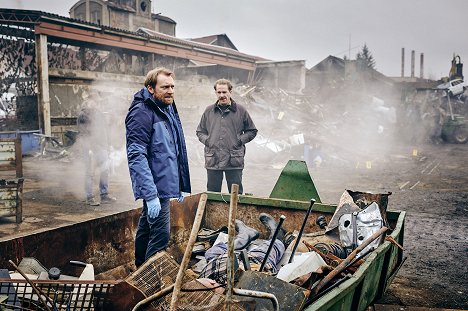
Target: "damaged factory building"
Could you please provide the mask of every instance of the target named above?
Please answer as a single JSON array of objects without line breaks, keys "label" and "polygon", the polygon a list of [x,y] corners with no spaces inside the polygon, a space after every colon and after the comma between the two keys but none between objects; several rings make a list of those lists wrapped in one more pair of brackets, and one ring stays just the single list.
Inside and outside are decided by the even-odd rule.
[{"label": "damaged factory building", "polygon": [[[405,124],[412,107],[401,99],[419,88],[386,76],[356,60],[344,60],[331,55],[308,70],[303,60],[273,61],[240,52],[226,34],[221,34],[189,39],[175,37],[176,23],[170,18],[150,12],[151,1],[89,1],[81,0],[72,7],[68,18],[44,12],[1,9],[1,46],[3,58],[0,69],[3,77],[1,87],[2,94],[10,94],[10,98],[2,101],[2,131],[35,131],[46,136],[43,140],[57,139],[59,143],[66,146],[73,143],[77,115],[83,102],[91,92],[97,91],[108,109],[112,106],[111,123],[121,122],[131,96],[142,84],[146,72],[155,67],[166,67],[174,71],[178,80],[177,104],[184,121],[189,125],[188,134],[192,135],[193,112],[202,113],[207,100],[214,101],[210,86],[221,76],[235,82],[234,98],[249,107],[259,126],[277,124],[272,130],[262,131],[255,141],[256,148],[265,150],[264,156],[274,161],[301,157],[309,163],[316,157],[316,164],[328,160],[343,161],[339,154],[347,150],[349,141],[353,140],[364,153],[369,141],[381,141],[383,136],[390,141],[396,137],[407,137],[412,130],[394,126],[397,122]],[[430,85],[427,80],[419,79],[419,85]],[[421,124],[421,131],[431,132]],[[116,148],[122,143],[115,138]]]},{"label": "damaged factory building", "polygon": [[[335,205],[323,202],[309,172],[323,168],[369,170],[388,161],[386,154],[396,142],[439,144],[443,142],[465,143],[468,139],[466,121],[468,99],[463,81],[461,59],[454,57],[452,74],[447,81],[432,81],[423,77],[424,57],[420,57],[420,77],[415,77],[415,54],[412,50],[411,77],[405,77],[403,48],[401,77],[387,77],[361,59],[344,59],[331,55],[307,69],[305,60],[273,60],[241,52],[226,34],[215,34],[194,38],[177,38],[177,23],[169,17],[154,13],[152,0],[79,0],[70,9],[70,18],[42,11],[0,8],[0,310],[359,310],[363,311],[384,295],[406,258],[403,254],[403,239],[406,211],[387,209],[392,192],[374,193],[346,190]],[[247,109],[259,132],[246,149],[246,171],[254,166],[260,173],[257,179],[272,190],[267,196],[255,196],[253,182],[245,181],[247,192],[243,194],[235,183],[226,193],[195,191],[184,200],[170,202],[170,240],[167,248],[148,259],[139,267],[134,265],[135,236],[141,211],[141,202],[133,202],[127,164],[125,119],[134,95],[144,85],[146,72],[164,66],[175,73],[177,110],[183,125],[193,190],[206,189],[204,147],[195,133],[205,108],[217,100],[212,86],[219,78],[229,79],[233,84],[233,99]],[[81,200],[84,191],[82,146],[86,143],[80,136],[80,113],[90,105],[96,105],[102,113],[96,136],[105,134],[109,144],[109,169],[112,191],[118,198],[108,207],[94,208]],[[213,279],[206,256],[210,249],[223,242],[227,250],[215,267],[226,273]],[[233,249],[236,236],[246,233],[249,246]],[[260,259],[254,253],[263,245],[266,255]],[[268,256],[272,253],[280,257],[273,265]],[[269,173],[270,168],[280,172],[279,176]]]}]

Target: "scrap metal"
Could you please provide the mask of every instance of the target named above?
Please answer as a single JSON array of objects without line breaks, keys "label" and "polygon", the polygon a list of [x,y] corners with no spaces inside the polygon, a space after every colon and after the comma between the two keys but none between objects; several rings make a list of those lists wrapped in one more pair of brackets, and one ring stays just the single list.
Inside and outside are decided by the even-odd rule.
[{"label": "scrap metal", "polygon": [[388,229],[387,227],[383,227],[371,236],[367,239],[360,245],[344,260],[324,278],[314,287],[313,291],[314,295],[317,295],[323,287],[327,284],[336,276],[343,271],[356,256],[360,252],[371,243],[375,240],[379,238],[384,234],[385,234]]}]

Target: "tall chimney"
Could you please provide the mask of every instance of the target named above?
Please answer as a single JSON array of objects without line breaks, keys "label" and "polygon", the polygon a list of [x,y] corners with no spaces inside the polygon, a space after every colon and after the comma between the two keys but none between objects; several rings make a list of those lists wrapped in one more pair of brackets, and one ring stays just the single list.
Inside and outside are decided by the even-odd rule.
[{"label": "tall chimney", "polygon": [[413,49],[411,52],[411,78],[414,78],[415,74],[415,52]]},{"label": "tall chimney", "polygon": [[404,75],[405,59],[405,48],[402,48],[401,57],[401,76],[403,79]]},{"label": "tall chimney", "polygon": [[420,56],[420,78],[423,79],[424,77],[424,53],[421,53]]}]

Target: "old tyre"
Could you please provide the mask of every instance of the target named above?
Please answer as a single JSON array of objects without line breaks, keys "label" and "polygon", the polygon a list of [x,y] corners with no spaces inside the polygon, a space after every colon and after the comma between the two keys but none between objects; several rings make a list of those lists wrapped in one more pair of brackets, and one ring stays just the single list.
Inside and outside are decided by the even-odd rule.
[{"label": "old tyre", "polygon": [[463,144],[467,142],[468,140],[468,130],[466,127],[460,126],[456,128],[455,128],[454,132],[453,130],[452,140],[454,143]]}]

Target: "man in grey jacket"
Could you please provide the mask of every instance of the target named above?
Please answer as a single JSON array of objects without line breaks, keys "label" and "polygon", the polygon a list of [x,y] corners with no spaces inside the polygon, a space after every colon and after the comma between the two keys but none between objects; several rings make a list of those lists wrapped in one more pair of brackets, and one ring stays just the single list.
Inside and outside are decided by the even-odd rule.
[{"label": "man in grey jacket", "polygon": [[225,79],[221,79],[215,82],[214,88],[218,99],[216,103],[208,106],[202,116],[196,131],[197,137],[205,146],[205,167],[207,170],[207,191],[221,192],[223,174],[225,174],[229,192],[231,189],[231,184],[239,184],[239,193],[243,194],[242,179],[242,174],[244,166],[245,144],[254,139],[257,133],[257,130],[249,114],[245,108],[234,101],[231,97],[232,85],[230,81]]}]

